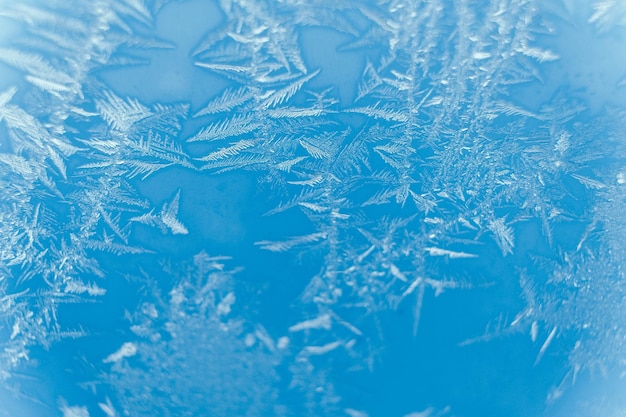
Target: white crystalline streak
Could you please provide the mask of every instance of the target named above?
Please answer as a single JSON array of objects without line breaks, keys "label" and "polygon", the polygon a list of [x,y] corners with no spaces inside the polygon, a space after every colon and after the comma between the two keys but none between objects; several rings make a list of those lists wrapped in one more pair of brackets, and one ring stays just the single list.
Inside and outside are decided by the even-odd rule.
[{"label": "white crystalline streak", "polygon": [[289,327],[289,332],[295,332],[312,329],[324,329],[328,330],[331,326],[331,319],[330,315],[326,314],[318,317],[314,319],[306,320]]},{"label": "white crystalline streak", "polygon": [[90,417],[88,410],[85,406],[71,406],[63,405],[61,408],[62,414],[63,412],[63,417]]},{"label": "white crystalline streak", "polygon": [[443,249],[435,247],[429,247],[424,249],[432,256],[447,256],[452,259],[465,258],[475,258],[479,256],[474,254],[464,252],[460,252]]},{"label": "white crystalline streak", "polygon": [[98,403],[98,405],[102,411],[106,414],[107,417],[116,417],[119,415],[118,414],[114,408],[109,398],[107,396],[106,400],[106,404],[104,403]]},{"label": "white crystalline streak", "polygon": [[173,234],[189,234],[188,230],[180,221],[177,217],[179,209],[180,189],[174,198],[171,203],[165,203],[161,211],[161,219],[163,223],[166,227],[170,229]]},{"label": "white crystalline streak", "polygon": [[342,342],[336,341],[335,342],[331,342],[321,346],[307,346],[302,350],[309,355],[323,355],[336,349],[341,346]]},{"label": "white crystalline streak", "polygon": [[230,314],[232,304],[234,304],[236,298],[234,293],[233,292],[229,292],[220,302],[217,307],[217,314],[221,316]]},{"label": "white crystalline streak", "polygon": [[137,346],[131,342],[127,342],[122,345],[120,349],[103,360],[104,363],[112,363],[117,362],[125,357],[131,357],[137,354]]}]

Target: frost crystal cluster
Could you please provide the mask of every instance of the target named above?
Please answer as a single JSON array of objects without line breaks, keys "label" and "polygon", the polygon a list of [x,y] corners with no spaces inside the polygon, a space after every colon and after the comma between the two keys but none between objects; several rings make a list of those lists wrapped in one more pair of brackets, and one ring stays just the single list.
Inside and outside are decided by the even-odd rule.
[{"label": "frost crystal cluster", "polygon": [[349,416],[614,416],[626,414],[626,58],[626,7],[620,1],[524,0],[179,0],[0,1],[0,416]]}]

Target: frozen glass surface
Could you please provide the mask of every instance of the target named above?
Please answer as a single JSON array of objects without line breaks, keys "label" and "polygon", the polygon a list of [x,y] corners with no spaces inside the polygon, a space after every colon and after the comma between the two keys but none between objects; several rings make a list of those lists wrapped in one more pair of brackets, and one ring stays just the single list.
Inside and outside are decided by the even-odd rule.
[{"label": "frozen glass surface", "polygon": [[547,0],[0,0],[0,416],[108,417],[203,416],[352,417],[616,417],[626,415],[626,5],[623,1]]}]

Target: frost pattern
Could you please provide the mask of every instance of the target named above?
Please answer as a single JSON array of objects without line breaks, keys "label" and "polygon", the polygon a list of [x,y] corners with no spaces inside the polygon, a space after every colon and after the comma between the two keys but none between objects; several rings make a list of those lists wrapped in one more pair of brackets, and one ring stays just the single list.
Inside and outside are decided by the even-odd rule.
[{"label": "frost pattern", "polygon": [[[150,103],[120,94],[98,77],[98,69],[144,64],[131,52],[176,47],[149,34],[165,2],[136,0],[4,5],[0,18],[19,22],[25,29],[19,38],[0,46],[0,62],[20,74],[19,83],[0,92],[0,313],[2,318],[0,378],[5,381],[30,360],[31,350],[67,338],[89,337],[90,329],[63,327],[59,305],[108,298],[111,257],[132,260],[130,268],[153,293],[130,317],[129,339],[102,358],[112,399],[98,394],[100,412],[148,415],[162,409],[177,415],[291,415],[275,388],[279,366],[302,407],[294,415],[368,415],[344,403],[330,371],[334,357],[348,358],[346,369],[366,368],[373,373],[379,364],[372,347],[381,345],[380,317],[390,311],[410,308],[412,337],[419,339],[425,299],[458,289],[477,289],[491,279],[489,262],[510,266],[495,285],[520,280],[524,305],[518,315],[464,344],[520,331],[529,333],[540,364],[558,344],[566,345],[571,371],[549,397],[555,401],[583,370],[622,368],[626,334],[616,324],[624,314],[624,209],[626,183],[623,110],[611,108],[596,117],[563,89],[535,107],[518,102],[515,89],[540,81],[560,57],[536,39],[555,31],[540,1],[497,0],[481,6],[469,1],[289,1],[237,0],[216,2],[224,17],[220,25],[200,38],[188,59],[199,70],[225,80],[226,86],[195,109],[190,103]],[[268,260],[317,258],[318,273],[297,279],[306,281],[298,306],[283,334],[271,334],[261,324],[239,318],[234,287],[238,269],[228,270],[223,258],[198,254],[190,267],[164,267],[174,285],[166,291],[147,270],[165,256],[138,243],[135,234],[143,225],[184,240],[194,236],[190,215],[182,211],[185,192],[178,189],[155,206],[139,192],[141,184],[174,168],[207,178],[237,174],[253,177],[272,205],[259,221],[270,225],[302,218],[298,233],[260,238],[250,250]],[[347,102],[335,89],[322,85],[325,69],[309,65],[301,37],[310,28],[336,31],[346,40],[333,52],[363,56],[353,98]],[[595,2],[587,21],[599,34],[617,29],[624,21],[620,2]],[[85,407],[61,405],[64,415],[87,414]],[[440,415],[431,409],[415,415]]]},{"label": "frost pattern", "polygon": [[[228,269],[225,257],[211,257],[204,252],[194,256],[193,264],[187,267],[176,267],[174,274],[184,274],[175,278],[176,285],[161,297],[157,294],[143,301],[138,311],[130,316],[133,342],[126,342],[121,348],[104,359],[104,363],[113,363],[108,381],[123,400],[119,411],[122,415],[132,413],[147,415],[162,409],[165,415],[194,416],[203,415],[239,415],[243,416],[282,415],[274,388],[276,378],[275,367],[280,359],[280,351],[273,346],[265,344],[255,334],[264,335],[262,328],[252,328],[250,323],[232,317],[230,307],[235,301],[233,290],[237,269]],[[177,394],[163,396],[160,392],[171,392]],[[154,285],[150,279],[146,285]]]},{"label": "frost pattern", "polygon": [[[159,48],[158,43],[145,42],[130,30],[128,24],[134,21],[149,23],[152,15],[140,2],[103,2],[99,8],[87,3],[75,5],[53,2],[45,8],[34,5],[18,4],[2,9],[2,16],[22,23],[26,30],[20,41],[30,46],[23,51],[12,46],[2,49],[0,60],[21,71],[30,86],[11,87],[0,94],[0,120],[4,128],[0,158],[1,220],[0,280],[2,284],[3,313],[12,332],[3,343],[1,369],[3,379],[9,378],[11,369],[28,359],[30,348],[34,346],[48,347],[54,340],[79,337],[87,333],[83,328],[63,329],[58,322],[58,307],[65,303],[89,302],[91,297],[102,297],[107,292],[102,283],[105,274],[94,254],[106,252],[116,255],[148,253],[146,249],[135,246],[130,242],[130,217],[150,208],[145,200],[137,197],[133,187],[127,180],[139,175],[144,176],[173,164],[185,165],[185,156],[166,135],[176,135],[181,127],[178,121],[186,116],[187,106],[157,106],[150,109],[133,100],[125,101],[105,89],[100,97],[90,92],[99,90],[97,81],[89,75],[92,70],[114,62],[117,49],[126,44]],[[184,227],[176,222],[171,207],[162,220],[175,232],[182,232]],[[26,107],[17,103],[18,96],[26,103]],[[84,130],[88,122],[94,130]]]}]

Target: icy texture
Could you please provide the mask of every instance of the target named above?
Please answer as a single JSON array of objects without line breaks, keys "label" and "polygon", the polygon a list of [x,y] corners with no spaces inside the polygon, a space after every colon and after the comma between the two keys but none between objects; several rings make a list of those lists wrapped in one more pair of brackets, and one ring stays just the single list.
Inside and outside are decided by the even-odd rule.
[{"label": "icy texture", "polygon": [[[610,415],[626,411],[622,395],[600,390],[575,398],[597,376],[622,388],[626,362],[626,219],[626,108],[623,59],[595,81],[593,65],[587,92],[577,89],[572,47],[565,35],[570,27],[582,27],[581,51],[624,43],[624,5],[614,0],[577,8],[569,1],[289,1],[225,0],[211,3],[128,0],[0,3],[0,21],[6,28],[0,44],[0,96],[0,376],[8,401],[0,415],[18,415],[31,406],[55,416],[335,416]],[[34,373],[43,393],[23,387],[23,372]],[[153,99],[179,81],[181,91]],[[485,367],[484,374],[469,369],[472,360]],[[218,237],[217,222],[228,231]],[[596,98],[594,88],[611,96]],[[510,369],[496,364],[503,357]]]}]

